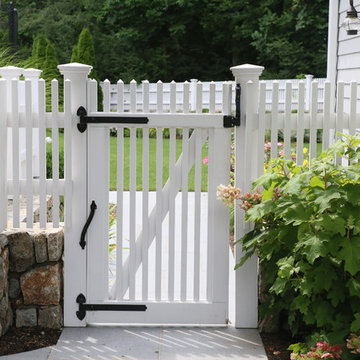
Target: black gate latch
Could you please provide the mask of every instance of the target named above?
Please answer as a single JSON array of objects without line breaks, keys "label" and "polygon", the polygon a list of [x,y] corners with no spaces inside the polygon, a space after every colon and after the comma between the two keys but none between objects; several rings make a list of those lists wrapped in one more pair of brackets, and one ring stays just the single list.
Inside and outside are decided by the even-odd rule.
[{"label": "black gate latch", "polygon": [[84,319],[87,311],[146,311],[147,307],[146,305],[124,304],[86,304],[86,297],[81,293],[77,296],[76,301],[79,305],[79,310],[75,312],[77,317],[80,321]]},{"label": "black gate latch", "polygon": [[87,129],[87,124],[90,123],[94,124],[95,123],[112,123],[117,124],[115,123],[132,124],[145,124],[149,122],[149,120],[147,117],[115,116],[87,116],[87,110],[82,106],[80,106],[77,111],[77,116],[80,116],[80,121],[77,125],[78,130],[82,133]]},{"label": "black gate latch", "polygon": [[237,126],[240,126],[240,116],[241,112],[240,105],[241,87],[240,84],[236,84],[236,94],[235,98],[236,110],[235,116],[227,115],[224,116],[223,122],[223,126],[226,128]]}]

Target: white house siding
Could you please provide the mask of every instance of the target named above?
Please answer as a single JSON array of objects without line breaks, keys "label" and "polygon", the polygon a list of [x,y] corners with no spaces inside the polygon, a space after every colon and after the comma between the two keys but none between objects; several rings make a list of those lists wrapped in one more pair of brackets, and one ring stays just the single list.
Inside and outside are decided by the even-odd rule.
[{"label": "white house siding", "polygon": [[[345,100],[344,106],[345,112],[348,108],[349,102],[349,83],[352,81],[356,81],[359,83],[358,88],[358,106],[360,106],[360,34],[356,35],[347,35],[346,31],[340,27],[345,18],[346,12],[349,8],[349,0],[340,0],[339,3],[338,14],[339,12],[338,21],[338,27],[337,37],[338,43],[336,67],[336,80],[345,82]],[[360,10],[360,0],[355,0],[354,5],[359,12]],[[330,5],[331,7],[331,0]]]}]

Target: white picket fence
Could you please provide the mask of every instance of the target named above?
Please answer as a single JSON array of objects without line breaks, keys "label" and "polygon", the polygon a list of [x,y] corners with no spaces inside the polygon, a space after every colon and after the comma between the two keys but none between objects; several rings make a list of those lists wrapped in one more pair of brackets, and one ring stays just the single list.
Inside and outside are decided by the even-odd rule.
[{"label": "white picket fence", "polygon": [[[46,112],[45,105],[45,81],[37,78],[36,85],[30,78],[23,81],[10,77],[0,79],[0,96],[1,100],[0,113],[0,132],[1,136],[0,149],[1,156],[0,169],[0,202],[1,206],[0,215],[0,232],[7,227],[18,228],[24,227],[32,229],[34,225],[34,198],[39,204],[39,220],[36,221],[41,228],[52,227],[58,228],[61,220],[59,212],[59,196],[71,197],[72,178],[71,173],[71,150],[70,141],[71,113],[68,105],[70,100],[69,95],[70,83],[65,81],[65,100],[66,112],[59,112],[58,105],[58,80],[53,80],[51,85],[52,97],[52,113]],[[59,144],[59,129],[64,129],[65,171],[65,179],[59,177],[59,156],[61,148]],[[47,161],[46,150],[47,130],[51,130],[52,178],[48,179],[46,173]],[[52,215],[52,223],[47,225],[47,204],[48,196],[52,196],[53,200]],[[70,222],[71,208],[67,204],[66,209],[67,217]],[[12,206],[11,215],[7,210],[9,201]],[[26,203],[26,209],[21,209],[21,203]],[[22,152],[25,147],[25,156]],[[26,217],[26,223],[22,222]],[[23,94],[22,98],[19,94]]]},{"label": "white picket fence", "polygon": [[[175,87],[176,99],[176,109],[180,111],[183,103],[183,98],[184,86],[190,88],[189,99],[191,111],[195,111],[196,107],[197,89],[197,84],[201,84],[202,88],[203,104],[203,109],[207,111],[210,107],[210,97],[215,95],[215,111],[221,111],[223,91],[222,89],[224,81],[209,82],[205,81],[201,82],[196,79],[191,79],[190,82],[178,83],[173,82],[169,83],[163,83],[160,81],[157,83],[150,83],[147,81],[143,81],[144,86],[149,87],[149,111],[155,111],[157,104],[157,90],[160,85],[163,90],[163,107],[164,111],[169,110],[171,89]],[[296,79],[264,80],[266,87],[266,91],[265,106],[267,111],[271,110],[273,82],[278,82],[279,86],[279,111],[285,111],[285,89],[288,82],[292,83],[291,106],[292,110],[296,110],[299,100],[299,82],[304,81],[305,85],[304,106],[306,111],[310,111],[311,85],[311,81],[317,81],[318,85],[318,111],[323,111],[324,85],[326,79],[323,78],[313,79],[313,75],[306,75],[304,80]],[[126,112],[130,110],[130,86],[136,86],[136,106],[141,109],[143,98],[143,84],[137,84],[134,80],[129,84],[124,84],[120,79],[117,84],[110,84],[110,110],[114,111],[118,109],[118,103],[122,103],[123,108]],[[104,83],[108,83],[108,79],[100,83],[104,92]],[[230,81],[233,91],[235,90],[235,81]],[[235,105],[233,97],[232,102],[233,106]]]},{"label": "white picket fence", "polygon": [[[36,91],[29,79],[24,82],[25,105],[19,101],[20,79],[0,79],[0,232],[9,226],[32,228],[34,224],[33,209],[34,198],[39,197],[39,227],[60,227],[62,220],[59,213],[59,196],[65,196],[65,259],[77,259],[70,274],[65,260],[65,292],[74,294],[86,290],[86,271],[86,256],[78,245],[79,236],[88,214],[83,202],[86,197],[86,146],[86,137],[79,133],[76,126],[79,118],[76,114],[78,107],[88,103],[87,85],[93,89],[96,85],[95,81],[85,82],[91,67],[83,65],[66,64],[59,67],[65,78],[64,87],[64,111],[60,112],[58,106],[58,85],[56,80],[52,82],[52,112],[45,112],[45,80],[38,80]],[[320,108],[319,103],[320,84],[316,81],[312,81],[310,104],[307,111],[305,81],[299,81],[296,107],[293,100],[294,87],[290,81],[285,84],[285,101],[283,109],[280,101],[279,82],[272,82],[271,108],[266,105],[267,94],[266,83],[258,81],[263,68],[249,65],[232,68],[237,83],[241,83],[241,125],[235,129],[235,184],[245,191],[250,190],[252,180],[262,174],[265,154],[264,142],[270,140],[272,144],[271,157],[278,156],[276,143],[280,140],[284,142],[284,155],[291,158],[293,150],[299,163],[303,162],[303,149],[308,135],[310,160],[316,155],[317,138],[321,139],[322,147],[326,148],[337,137],[336,132],[346,132],[353,133],[360,128],[360,115],[357,106],[357,82],[350,83],[350,110],[344,113],[344,83],[338,83],[336,105],[333,109],[330,88],[335,85],[325,81]],[[215,83],[209,85],[208,105],[203,83],[196,82],[196,101],[194,106],[191,100],[190,84],[185,82],[181,87],[171,82],[169,92],[169,104],[166,103],[164,87],[160,82],[156,84],[156,106],[151,103],[150,84],[143,81],[140,92],[135,82],[130,83],[129,106],[125,100],[125,85],[120,81],[117,85],[117,109],[120,113],[135,116],[151,115],[159,128],[169,128],[169,119],[179,120],[178,114],[188,114],[190,120],[183,119],[183,128],[193,128],[192,116],[203,113],[203,109],[207,108],[216,121],[215,127],[221,126],[221,110],[223,115],[229,114],[233,107],[230,84],[226,82],[222,85],[221,106],[217,104]],[[252,258],[241,270],[236,272],[236,327],[257,327],[257,258]],[[46,175],[46,144],[47,130],[51,130],[52,142],[51,146],[53,175],[50,180]],[[235,238],[239,238],[250,228],[244,221],[244,213],[236,209]],[[65,175],[63,180],[59,175],[59,129],[64,129],[64,153]],[[20,176],[20,131],[25,133],[26,160],[25,173]],[[110,82],[104,82],[104,112],[111,116]],[[37,146],[39,150],[38,175],[34,173],[34,132],[38,132]],[[46,206],[47,196],[53,196],[52,223],[46,223]],[[65,300],[65,314],[75,313],[77,307],[73,300]],[[26,198],[26,223],[22,224],[20,208],[21,198]],[[12,198],[13,208],[12,213],[8,214],[8,198]],[[65,321],[74,325],[82,325],[65,315]],[[96,112],[96,102],[92,100],[89,112]],[[7,148],[11,140],[11,156],[9,160]],[[34,97],[38,98],[38,106],[33,106]],[[236,260],[242,256],[237,247]],[[206,121],[197,126],[206,128]],[[12,166],[9,178],[8,167]],[[91,91],[92,97],[97,92]]]}]

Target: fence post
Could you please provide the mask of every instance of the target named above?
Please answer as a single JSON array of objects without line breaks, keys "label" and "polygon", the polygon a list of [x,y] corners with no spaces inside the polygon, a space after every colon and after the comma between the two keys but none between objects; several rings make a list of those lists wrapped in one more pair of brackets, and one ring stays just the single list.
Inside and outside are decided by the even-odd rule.
[{"label": "fence post", "polygon": [[[236,83],[241,85],[241,126],[237,127],[235,131],[235,186],[239,187],[245,192],[249,191],[253,180],[252,176],[255,172],[253,167],[256,166],[256,161],[253,161],[256,156],[256,140],[255,142],[252,134],[254,115],[258,113],[259,90],[259,78],[264,68],[265,67],[247,64],[230,68],[234,76]],[[240,328],[257,328],[258,324],[258,258],[254,256],[235,272],[235,327]],[[250,230],[249,224],[245,223],[244,216],[244,212],[237,205],[235,208],[235,240],[241,238],[246,232]],[[241,246],[235,246],[235,262],[238,263],[242,257]]]},{"label": "fence post", "polygon": [[85,321],[80,321],[76,316],[76,312],[79,308],[75,298],[82,292],[86,297],[86,250],[82,250],[79,244],[80,237],[82,229],[87,219],[87,162],[87,132],[81,133],[77,130],[77,109],[81,106],[87,107],[87,78],[93,66],[76,63],[58,65],[60,73],[64,76],[64,83],[68,78],[71,83],[71,112],[73,120],[71,126],[71,145],[72,157],[71,161],[72,185],[72,199],[64,199],[71,202],[71,215],[70,226],[65,225],[64,266],[64,326],[86,326]]},{"label": "fence post", "polygon": [[305,75],[306,81],[305,92],[305,111],[310,111],[311,95],[311,86],[313,78],[313,75]]}]

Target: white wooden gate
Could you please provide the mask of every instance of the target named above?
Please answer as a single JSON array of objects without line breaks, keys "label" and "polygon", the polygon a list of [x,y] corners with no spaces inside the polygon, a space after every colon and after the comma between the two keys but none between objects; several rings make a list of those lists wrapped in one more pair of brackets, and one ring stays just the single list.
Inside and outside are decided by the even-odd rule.
[{"label": "white wooden gate", "polygon": [[[95,304],[100,311],[86,311],[86,323],[140,323],[163,324],[226,324],[228,316],[229,237],[229,212],[216,198],[217,185],[229,182],[231,129],[224,127],[224,114],[203,114],[200,99],[197,113],[147,113],[134,108],[131,113],[115,113],[107,111],[107,92],[105,96],[105,112],[93,112],[96,108],[96,82],[88,81],[89,109],[87,128],[84,133],[88,140],[88,184],[87,206],[90,213],[91,203],[96,204],[93,219],[88,229],[86,243],[87,259],[87,285],[86,304]],[[116,171],[117,175],[116,210],[116,224],[109,230],[109,172],[111,152],[111,145],[116,141]],[[115,305],[146,305],[146,311],[117,311]],[[156,168],[156,188],[152,190],[149,175],[152,167]],[[205,157],[209,159],[206,165],[208,181],[204,186],[203,161]],[[124,176],[128,170],[129,187],[125,189]],[[146,124],[133,124],[140,119],[148,119]],[[110,129],[117,134],[117,138],[110,138]],[[116,234],[109,244],[109,231]],[[194,191],[189,192],[189,182],[194,184]],[[140,155],[141,169],[137,165],[137,159]],[[156,139],[149,137],[149,132],[156,135]],[[168,171],[169,175],[166,179],[163,171]]]}]

